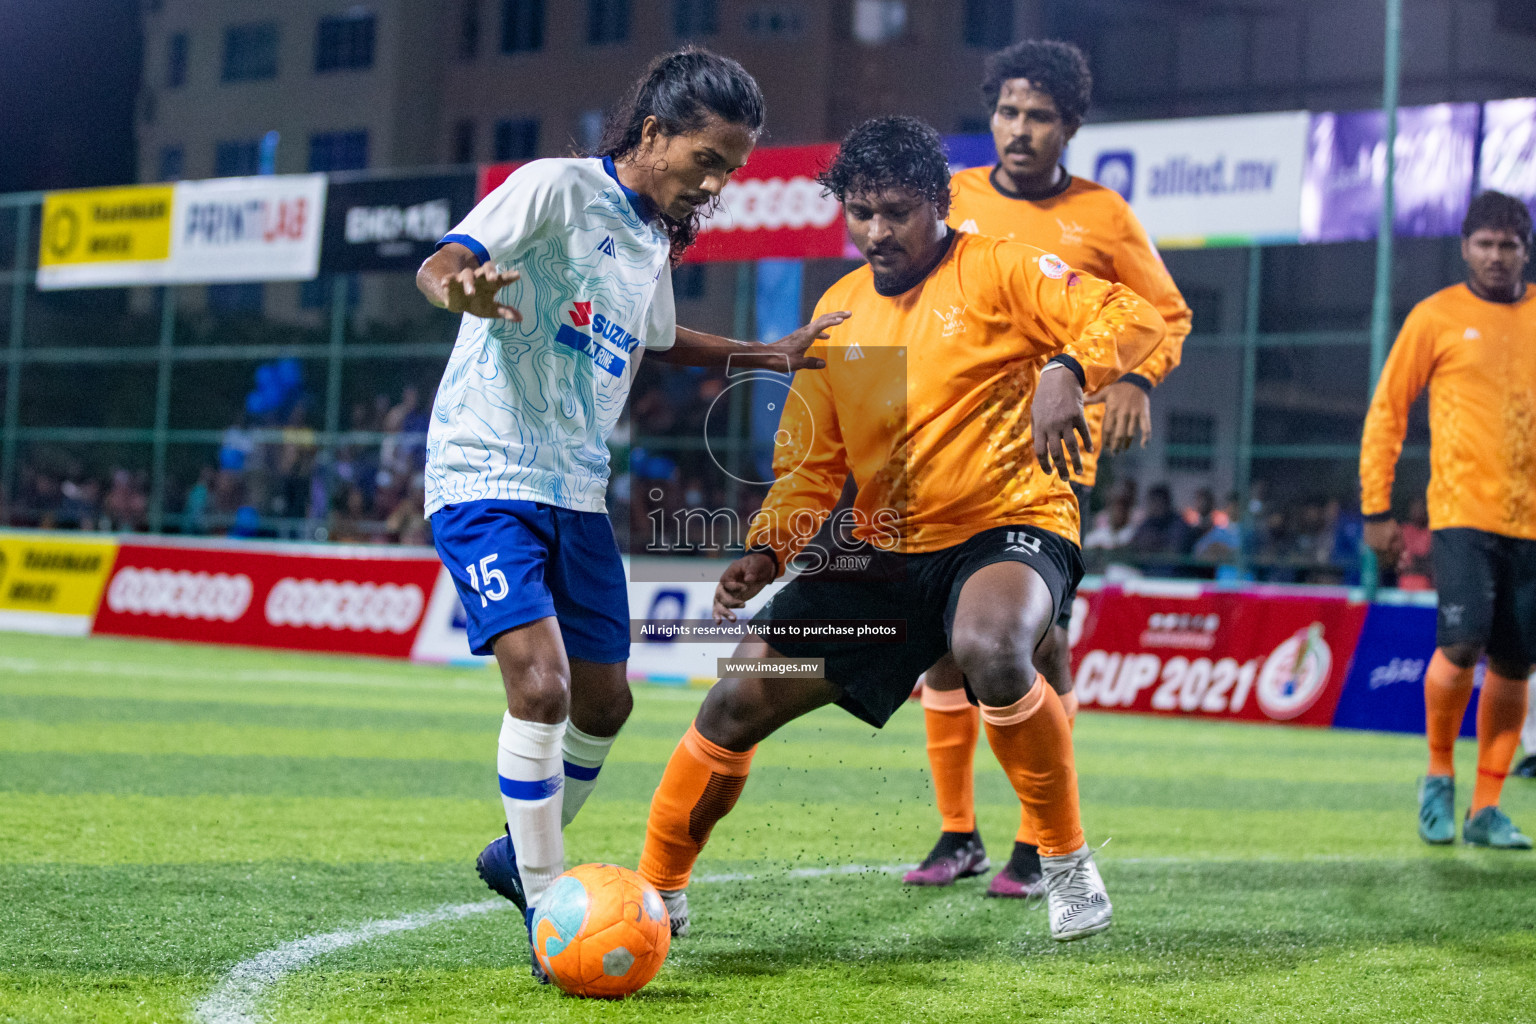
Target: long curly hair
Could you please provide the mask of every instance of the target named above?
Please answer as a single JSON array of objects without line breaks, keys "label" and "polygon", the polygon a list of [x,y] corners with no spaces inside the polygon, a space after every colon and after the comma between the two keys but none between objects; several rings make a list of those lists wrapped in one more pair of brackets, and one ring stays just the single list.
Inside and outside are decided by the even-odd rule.
[{"label": "long curly hair", "polygon": [[[655,58],[616,111],[608,118],[595,155],[621,160],[634,154],[641,144],[643,124],[648,117],[656,117],[663,135],[672,136],[701,130],[711,115],[749,130],[755,136],[761,132],[765,119],[765,101],[756,80],[736,61],[701,48],[691,47]],[[697,238],[700,210],[679,221],[662,213],[661,219],[670,239],[674,264]]]}]

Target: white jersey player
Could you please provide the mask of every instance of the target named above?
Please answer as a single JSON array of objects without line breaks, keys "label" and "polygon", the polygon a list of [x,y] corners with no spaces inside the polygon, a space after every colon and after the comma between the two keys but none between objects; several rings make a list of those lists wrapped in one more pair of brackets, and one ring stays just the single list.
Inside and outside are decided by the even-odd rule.
[{"label": "white jersey player", "polygon": [[508,699],[498,751],[498,778],[509,829],[481,852],[477,867],[486,883],[531,915],[541,895],[564,868],[563,829],[592,791],[606,754],[632,707],[626,671],[630,635],[625,575],[604,502],[609,470],[607,444],[644,353],[682,364],[816,368],[803,351],[845,314],[832,314],[772,344],[751,345],[676,327],[669,268],[697,233],[696,215],[748,159],[764,120],[759,86],[738,63],[702,50],[684,50],[653,62],[593,158],[536,160],[516,171],[449,233],[418,273],[418,286],[435,305],[465,314],[433,408],[426,467],[426,507],[438,552],[457,584],[474,653],[496,655]]}]

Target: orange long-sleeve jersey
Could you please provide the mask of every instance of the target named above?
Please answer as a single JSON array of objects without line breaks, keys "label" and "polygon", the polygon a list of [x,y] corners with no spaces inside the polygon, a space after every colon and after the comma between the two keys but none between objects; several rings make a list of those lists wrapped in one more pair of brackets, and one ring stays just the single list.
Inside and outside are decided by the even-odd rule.
[{"label": "orange long-sleeve jersey", "polygon": [[1060,353],[1077,360],[1090,390],[1102,387],[1141,362],[1161,339],[1165,328],[1155,308],[1126,287],[1072,270],[1057,258],[1025,244],[957,232],[943,259],[922,281],[897,296],[880,295],[867,264],[844,277],[823,295],[815,314],[848,309],[853,315],[809,351],[827,360],[826,369],[797,372],[781,418],[774,466],[776,480],[748,533],[748,545],[772,547],[781,569],[803,547],[835,505],[849,473],[857,486],[855,536],[890,550],[916,554],[947,548],[998,525],[1034,525],[1078,541],[1078,509],[1066,482],[1039,469],[1033,448],[1030,404],[1046,361]]},{"label": "orange long-sleeve jersey", "polygon": [[[1155,388],[1180,362],[1183,342],[1191,330],[1192,314],[1139,220],[1118,193],[1085,179],[1073,177],[1061,193],[1039,200],[1010,197],[998,191],[990,179],[991,167],[975,167],[954,174],[951,182],[953,197],[948,222],[960,229],[1033,244],[1057,255],[1073,268],[1103,279],[1123,284],[1155,306],[1168,328],[1162,341],[1134,372]],[[1105,410],[1101,403],[1086,408],[1094,440],[1094,453],[1084,453],[1084,472],[1073,479],[1090,487],[1095,483]]]},{"label": "orange long-sleeve jersey", "polygon": [[1410,406],[1427,385],[1430,391],[1431,471],[1427,500],[1431,530],[1461,526],[1523,539],[1536,539],[1536,286],[1528,285],[1521,300],[1508,304],[1482,300],[1464,284],[1443,289],[1419,303],[1410,313],[1386,361],[1364,425],[1360,456],[1361,509],[1368,516],[1390,511],[1395,469],[1405,436]]}]

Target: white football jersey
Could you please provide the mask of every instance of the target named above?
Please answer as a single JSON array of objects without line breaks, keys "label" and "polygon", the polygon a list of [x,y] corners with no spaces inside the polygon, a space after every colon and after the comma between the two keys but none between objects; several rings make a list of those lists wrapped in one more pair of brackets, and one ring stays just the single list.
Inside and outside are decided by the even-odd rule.
[{"label": "white football jersey", "polygon": [[443,241],[463,244],[483,261],[520,271],[521,279],[501,290],[500,300],[522,312],[522,323],[465,316],[434,402],[427,449],[425,512],[430,515],[445,505],[484,499],[537,501],[573,510],[603,512],[609,472],[608,438],[617,423],[644,349],[670,349],[676,332],[668,236],[646,199],[620,186],[609,159],[539,159],[522,166],[477,205]]}]

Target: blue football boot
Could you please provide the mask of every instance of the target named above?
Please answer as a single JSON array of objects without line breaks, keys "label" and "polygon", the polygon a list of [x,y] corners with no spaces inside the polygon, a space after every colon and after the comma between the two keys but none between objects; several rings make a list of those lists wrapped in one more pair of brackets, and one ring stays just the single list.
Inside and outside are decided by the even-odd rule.
[{"label": "blue football boot", "polygon": [[503,833],[484,848],[477,858],[476,869],[479,876],[491,890],[509,900],[522,912],[530,940],[530,956],[532,977],[541,984],[548,984],[549,980],[533,950],[532,929],[534,911],[527,906],[526,895],[517,865],[515,851],[508,832]]}]

